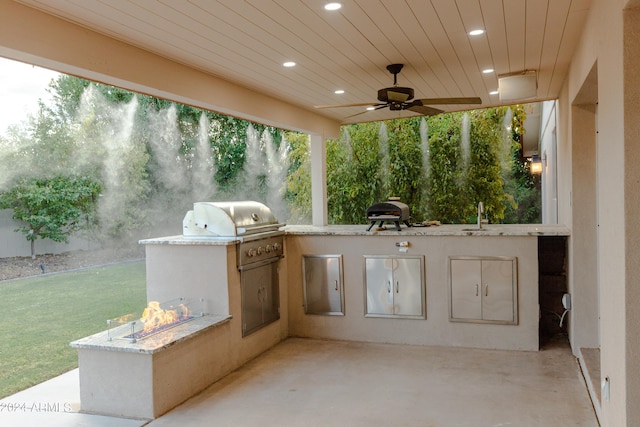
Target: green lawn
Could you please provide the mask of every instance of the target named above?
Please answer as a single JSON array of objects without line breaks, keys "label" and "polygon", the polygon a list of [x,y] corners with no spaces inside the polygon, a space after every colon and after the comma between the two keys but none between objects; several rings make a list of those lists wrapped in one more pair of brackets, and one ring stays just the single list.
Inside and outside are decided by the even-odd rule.
[{"label": "green lawn", "polygon": [[146,304],[145,263],[142,261],[67,273],[39,276],[0,283],[0,399],[77,367],[77,350],[69,346],[69,342],[107,329],[107,319],[130,313],[139,312]]}]

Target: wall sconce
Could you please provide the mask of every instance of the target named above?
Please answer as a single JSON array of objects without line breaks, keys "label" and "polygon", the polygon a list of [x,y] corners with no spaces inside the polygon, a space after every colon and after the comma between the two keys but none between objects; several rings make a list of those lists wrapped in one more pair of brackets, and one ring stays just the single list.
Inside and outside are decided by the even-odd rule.
[{"label": "wall sconce", "polygon": [[541,174],[543,170],[543,167],[542,162],[539,155],[536,154],[532,156],[530,166],[530,172],[533,174]]}]

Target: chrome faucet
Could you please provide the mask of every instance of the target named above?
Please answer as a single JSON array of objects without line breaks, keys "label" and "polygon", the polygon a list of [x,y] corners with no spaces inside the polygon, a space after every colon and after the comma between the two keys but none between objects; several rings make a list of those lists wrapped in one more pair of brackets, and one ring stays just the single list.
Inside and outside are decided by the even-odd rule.
[{"label": "chrome faucet", "polygon": [[481,229],[482,227],[483,220],[482,219],[482,214],[484,213],[484,209],[483,202],[479,202],[478,205],[477,221],[478,229]]}]

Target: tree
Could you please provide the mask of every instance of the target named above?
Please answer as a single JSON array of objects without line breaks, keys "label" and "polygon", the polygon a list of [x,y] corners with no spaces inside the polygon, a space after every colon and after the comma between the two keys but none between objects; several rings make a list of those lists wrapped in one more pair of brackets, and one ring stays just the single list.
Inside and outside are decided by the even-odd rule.
[{"label": "tree", "polygon": [[[380,173],[380,166],[381,162],[379,146],[379,135],[380,123],[364,123],[347,126],[343,128],[343,138],[327,140],[327,190],[329,222],[333,224],[360,224],[366,221],[365,211],[367,207],[380,199],[385,188]],[[385,200],[388,194],[384,194]]]},{"label": "tree", "polygon": [[511,158],[510,168],[504,171],[506,192],[514,198],[505,202],[505,223],[540,223],[542,210],[541,204],[540,175],[533,175],[530,171],[530,163],[523,160],[521,142],[525,131],[523,124],[526,117],[524,105],[512,106],[514,112],[511,124],[511,132],[514,143],[511,148],[510,154]]},{"label": "tree", "polygon": [[[311,187],[308,136],[275,128],[69,76],[61,76],[50,85],[54,105],[41,105],[38,113],[23,126],[11,127],[6,135],[0,136],[0,192],[14,182],[46,182],[50,177],[83,176],[100,187],[98,209],[92,212],[92,236],[99,239],[124,237],[131,241],[133,233],[149,233],[152,225],[164,230],[173,225],[194,200],[235,199],[248,196],[238,191],[248,188],[244,172],[251,172],[251,197],[271,197],[283,170],[250,166],[261,155],[248,149],[249,134],[260,137],[260,147],[270,137],[280,154],[288,153],[287,186],[285,196],[293,221],[309,222],[311,214]],[[327,141],[327,188],[329,224],[357,224],[366,222],[365,210],[368,206],[395,196],[409,205],[414,221],[437,219],[444,223],[463,223],[475,220],[477,202],[482,201],[492,222],[525,222],[539,214],[539,191],[518,154],[518,140],[525,116],[524,109],[517,106],[511,110],[505,107],[344,126],[341,138]],[[509,136],[505,130],[509,119],[513,128]]]},{"label": "tree", "polygon": [[[444,223],[467,223],[476,220],[477,205],[481,200],[492,222],[502,222],[510,206],[516,208],[518,201],[527,201],[537,196],[531,188],[517,187],[518,194],[510,194],[505,190],[514,188],[512,175],[507,173],[515,160],[508,155],[517,144],[514,134],[507,131],[507,126],[514,129],[525,120],[525,110],[516,106],[512,110],[505,107],[477,110],[461,113],[442,114],[427,118],[419,117],[344,126],[341,139],[327,141],[327,188],[329,224],[357,224],[366,222],[364,213],[371,204],[396,196],[409,205],[414,221],[437,219]],[[308,169],[300,167],[295,179],[298,183],[305,182],[299,175]]]},{"label": "tree", "polygon": [[52,178],[44,179],[23,179],[7,191],[0,193],[0,209],[13,209],[13,219],[25,223],[15,230],[23,233],[31,245],[31,257],[35,259],[35,242],[38,238],[45,239],[50,239],[57,242],[67,242],[70,235],[78,230],[89,227],[92,223],[95,213],[96,202],[101,189],[100,184],[90,178],[84,177],[57,176]]},{"label": "tree", "polygon": [[[0,159],[13,170],[0,170],[0,191],[17,178],[51,176],[68,172],[89,177],[101,183],[102,190],[92,237],[100,239],[131,238],[133,234],[149,234],[151,226],[162,230],[176,223],[194,201],[238,197],[238,188],[243,188],[242,175],[247,157],[247,131],[251,126],[258,135],[269,134],[279,147],[282,141],[281,130],[185,105],[62,74],[48,86],[54,102],[50,105],[40,104],[40,110],[25,127],[15,129],[7,138],[0,137]],[[258,185],[265,191],[272,176],[266,173],[259,176]]]},{"label": "tree", "polygon": [[312,218],[311,189],[310,145],[309,144],[309,135],[291,132],[287,132],[286,138],[290,145],[290,149],[288,157],[289,169],[287,180],[287,186],[286,199],[289,205],[291,215],[290,222],[295,223],[310,223]]},{"label": "tree", "polygon": [[470,113],[472,117],[470,128],[470,142],[471,156],[467,176],[471,206],[469,207],[477,216],[476,209],[478,202],[484,202],[486,215],[493,222],[503,221],[505,208],[504,200],[506,197],[502,172],[502,160],[509,157],[504,153],[505,146],[503,142],[506,138],[508,142],[506,153],[510,152],[513,141],[507,133],[503,121],[506,111],[503,107],[481,110],[477,110]]},{"label": "tree", "polygon": [[430,218],[445,222],[457,223],[466,222],[469,212],[470,197],[464,183],[466,171],[463,164],[462,154],[460,148],[461,142],[462,114],[443,114],[430,118],[429,123],[429,153],[428,160],[430,172],[428,179],[428,213]]},{"label": "tree", "polygon": [[396,196],[400,197],[401,201],[409,206],[414,221],[419,222],[425,220],[425,208],[426,200],[424,200],[425,193],[423,190],[426,184],[426,178],[422,158],[423,154],[420,132],[420,124],[422,117],[403,120],[393,120],[384,122],[388,140],[388,154],[389,158],[388,179],[389,184],[388,197]]}]

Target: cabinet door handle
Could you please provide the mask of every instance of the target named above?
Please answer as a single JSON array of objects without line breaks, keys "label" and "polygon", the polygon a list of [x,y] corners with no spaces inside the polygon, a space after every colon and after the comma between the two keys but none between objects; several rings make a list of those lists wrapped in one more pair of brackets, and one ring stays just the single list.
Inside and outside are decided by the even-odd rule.
[{"label": "cabinet door handle", "polygon": [[476,284],[475,286],[476,292],[476,296],[475,294],[476,298],[479,294],[479,284]]},{"label": "cabinet door handle", "polygon": [[335,287],[334,290],[337,291],[338,291],[338,280],[334,280]]},{"label": "cabinet door handle", "polygon": [[391,283],[390,279],[387,283],[388,294],[389,293],[391,293]]},{"label": "cabinet door handle", "polygon": [[396,293],[399,293],[399,281],[396,281]]},{"label": "cabinet door handle", "polygon": [[261,288],[263,289],[263,300],[261,301],[265,302],[267,299],[267,288],[265,287]]},{"label": "cabinet door handle", "polygon": [[483,285],[485,286],[485,297],[488,297],[488,284]]},{"label": "cabinet door handle", "polygon": [[257,297],[258,302],[262,302],[262,288],[258,288]]}]

